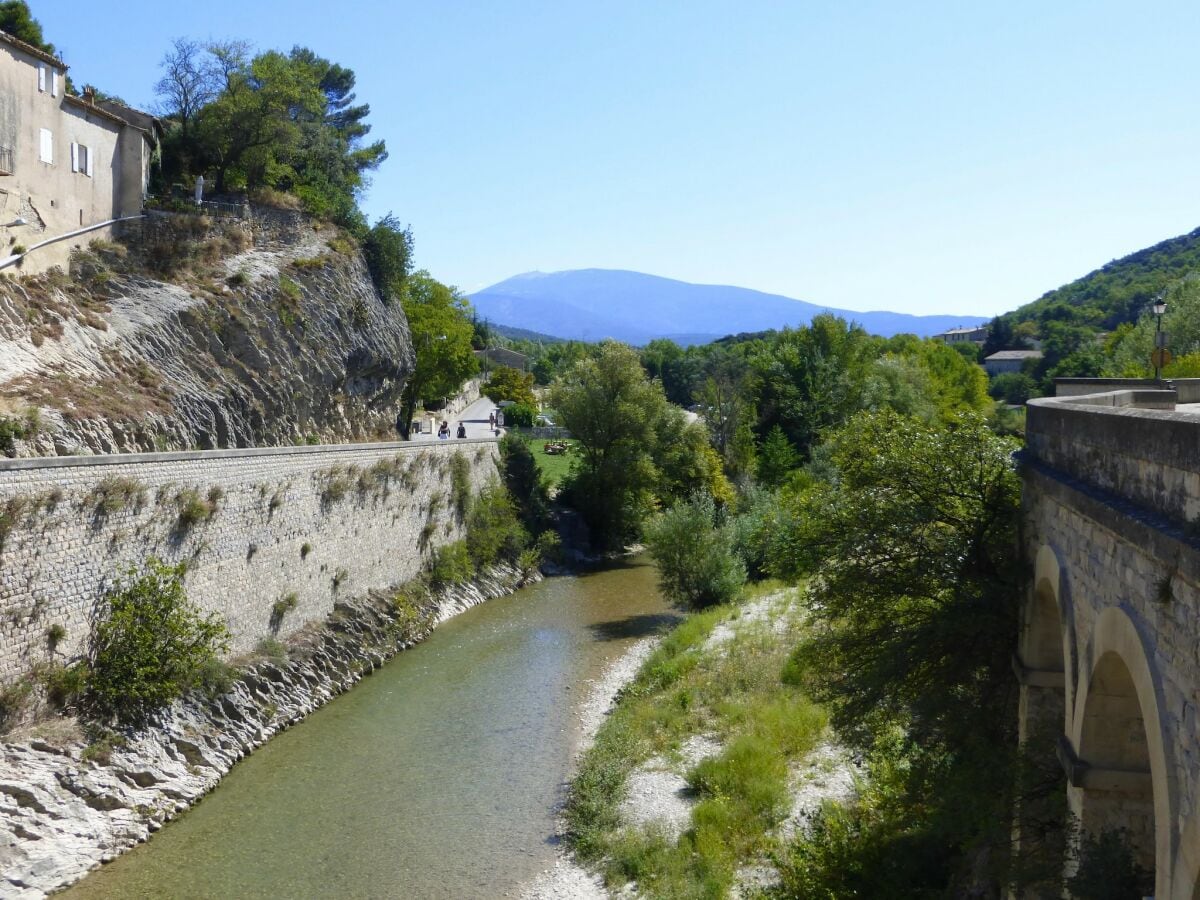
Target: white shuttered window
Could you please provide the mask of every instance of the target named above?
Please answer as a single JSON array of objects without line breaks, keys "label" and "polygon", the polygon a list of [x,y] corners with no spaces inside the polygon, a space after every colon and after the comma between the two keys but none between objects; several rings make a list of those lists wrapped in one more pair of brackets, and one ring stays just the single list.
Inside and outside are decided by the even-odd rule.
[{"label": "white shuttered window", "polygon": [[71,162],[72,172],[76,172],[85,174],[89,177],[93,177],[93,151],[87,146],[73,142],[71,145]]},{"label": "white shuttered window", "polygon": [[39,134],[40,142],[39,159],[43,162],[53,164],[54,160],[53,145],[53,134],[49,129],[41,128]]},{"label": "white shuttered window", "polygon": [[38,62],[38,90],[43,93],[46,89],[47,68],[45,64]]},{"label": "white shuttered window", "polygon": [[57,69],[51,69],[50,77],[51,85],[51,93],[52,97],[58,97],[58,92],[59,74]]}]

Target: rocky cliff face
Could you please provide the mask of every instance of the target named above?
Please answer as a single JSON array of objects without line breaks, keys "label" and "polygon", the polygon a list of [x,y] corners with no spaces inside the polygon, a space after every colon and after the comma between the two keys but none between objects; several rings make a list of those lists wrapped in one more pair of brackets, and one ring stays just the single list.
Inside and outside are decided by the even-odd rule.
[{"label": "rocky cliff face", "polygon": [[118,244],[99,242],[73,258],[71,272],[0,280],[0,450],[22,456],[238,447],[370,439],[392,435],[399,395],[414,362],[407,323],[400,307],[381,302],[357,248],[345,235],[285,211],[256,209],[251,220],[210,221],[200,216],[159,214],[126,231]]}]

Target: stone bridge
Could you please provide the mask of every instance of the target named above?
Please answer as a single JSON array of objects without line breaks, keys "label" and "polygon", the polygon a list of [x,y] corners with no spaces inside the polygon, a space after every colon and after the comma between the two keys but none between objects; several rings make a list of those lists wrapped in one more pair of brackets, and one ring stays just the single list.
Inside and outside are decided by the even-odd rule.
[{"label": "stone bridge", "polygon": [[1142,864],[1154,872],[1157,898],[1200,900],[1200,589],[1200,404],[1200,382],[1118,385],[1100,383],[1059,385],[1059,397],[1031,401],[1028,408],[1027,445],[1022,465],[1025,539],[1033,573],[1014,664],[1021,682],[1020,727],[1022,739],[1051,729],[1057,737],[1057,756],[1066,774],[1067,805],[1086,833],[1124,828]]}]

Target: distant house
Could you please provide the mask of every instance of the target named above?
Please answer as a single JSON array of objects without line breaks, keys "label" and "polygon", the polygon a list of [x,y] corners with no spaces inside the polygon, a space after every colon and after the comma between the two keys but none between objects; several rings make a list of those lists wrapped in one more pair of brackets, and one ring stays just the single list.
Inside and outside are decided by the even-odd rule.
[{"label": "distant house", "polygon": [[975,327],[962,327],[950,329],[934,336],[936,340],[941,340],[947,343],[970,342],[981,344],[985,342],[988,334],[988,325],[983,325]]},{"label": "distant house", "polygon": [[486,348],[488,349],[475,351],[476,358],[480,361],[481,367],[485,370],[495,366],[504,366],[526,371],[530,357],[524,354],[504,348]]},{"label": "distant house", "polygon": [[1032,360],[1042,359],[1043,353],[1039,350],[1004,350],[991,354],[983,360],[983,366],[989,376],[1010,372],[1020,372],[1026,360]]},{"label": "distant house", "polygon": [[97,101],[92,90],[79,97],[66,92],[66,67],[59,59],[0,30],[0,241],[0,260],[5,260],[16,246],[30,248],[45,241],[54,241],[27,258],[22,271],[31,272],[66,263],[71,249],[112,233],[106,226],[75,234],[121,217],[140,213],[148,185],[151,160],[161,131],[155,118],[119,104]]}]

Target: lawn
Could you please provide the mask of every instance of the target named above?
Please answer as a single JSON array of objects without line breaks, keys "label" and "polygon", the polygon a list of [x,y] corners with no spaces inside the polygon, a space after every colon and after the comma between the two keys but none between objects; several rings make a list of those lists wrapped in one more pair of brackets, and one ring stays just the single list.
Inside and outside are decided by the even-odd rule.
[{"label": "lawn", "polygon": [[552,455],[545,453],[543,449],[546,439],[523,437],[533,454],[540,471],[550,487],[558,487],[569,472],[572,462],[577,457],[577,442],[572,440],[565,442],[572,448],[568,454]]}]

